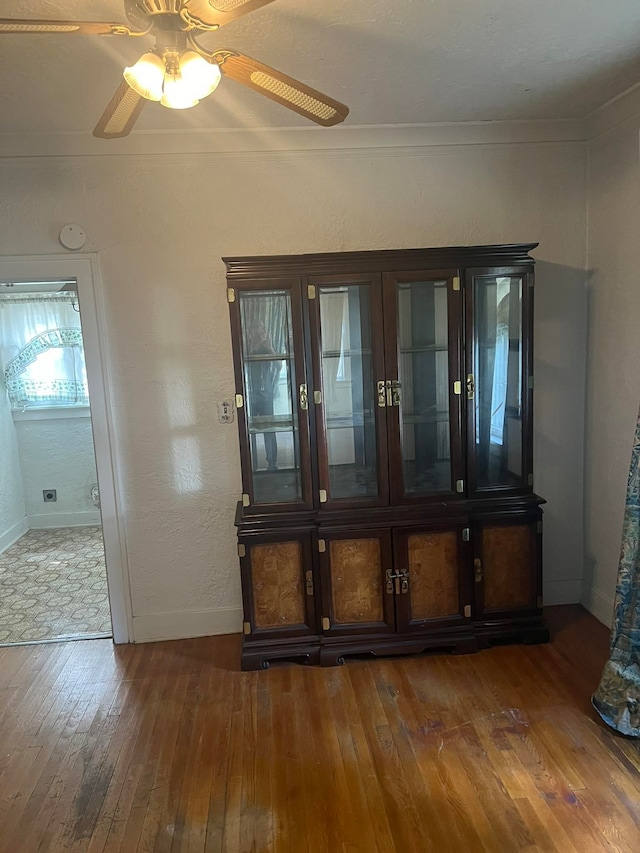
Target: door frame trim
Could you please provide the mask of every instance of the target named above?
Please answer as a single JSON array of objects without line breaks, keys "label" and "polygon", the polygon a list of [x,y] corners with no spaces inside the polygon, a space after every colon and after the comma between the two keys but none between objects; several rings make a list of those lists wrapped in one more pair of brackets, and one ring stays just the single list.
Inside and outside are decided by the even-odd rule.
[{"label": "door frame trim", "polygon": [[69,278],[76,280],[81,313],[87,375],[91,399],[91,417],[97,473],[100,487],[100,503],[106,563],[106,570],[114,643],[133,642],[132,602],[123,510],[122,483],[116,450],[111,377],[104,308],[97,255],[93,253],[68,255],[0,256],[0,281],[33,281]]}]

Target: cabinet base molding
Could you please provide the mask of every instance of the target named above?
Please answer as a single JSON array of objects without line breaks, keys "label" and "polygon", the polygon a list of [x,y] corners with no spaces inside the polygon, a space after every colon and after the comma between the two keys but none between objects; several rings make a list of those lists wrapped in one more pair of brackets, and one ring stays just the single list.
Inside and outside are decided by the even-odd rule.
[{"label": "cabinet base molding", "polygon": [[310,643],[307,637],[307,643],[298,643],[293,641],[275,646],[273,643],[243,642],[241,661],[241,669],[245,671],[268,669],[271,662],[292,663],[307,665],[318,665],[320,661],[320,642]]},{"label": "cabinet base molding", "polygon": [[478,624],[468,630],[407,636],[357,636],[338,638],[318,637],[314,639],[306,638],[304,643],[292,640],[276,644],[272,641],[258,642],[244,639],[242,652],[242,670],[268,669],[271,662],[287,662],[308,665],[334,666],[343,665],[347,658],[378,657],[435,653],[459,655],[472,654],[496,645],[545,643],[549,641],[549,630],[544,624],[541,616],[520,621],[514,620],[509,623]]}]

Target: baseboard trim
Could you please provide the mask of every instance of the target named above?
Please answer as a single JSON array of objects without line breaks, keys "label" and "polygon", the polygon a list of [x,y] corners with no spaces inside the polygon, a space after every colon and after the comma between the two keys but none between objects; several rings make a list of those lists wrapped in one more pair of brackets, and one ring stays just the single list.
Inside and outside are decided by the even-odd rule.
[{"label": "baseboard trim", "polygon": [[591,585],[583,584],[580,602],[586,609],[600,621],[610,629],[612,625],[614,606],[614,599],[606,596],[594,589]]},{"label": "baseboard trim", "polygon": [[101,516],[98,510],[72,513],[52,513],[31,515],[27,516],[28,529],[50,529],[66,527],[93,526],[101,524]]},{"label": "baseboard trim", "polygon": [[29,525],[27,517],[25,516],[11,527],[4,533],[0,535],[0,553],[4,552],[29,531]]},{"label": "baseboard trim", "polygon": [[180,639],[236,633],[240,633],[242,626],[242,608],[233,607],[213,610],[171,612],[133,617],[133,638],[135,643]]},{"label": "baseboard trim", "polygon": [[581,595],[582,583],[581,579],[574,579],[572,580],[544,581],[543,594],[544,605],[551,606],[565,604],[576,604],[581,602]]}]

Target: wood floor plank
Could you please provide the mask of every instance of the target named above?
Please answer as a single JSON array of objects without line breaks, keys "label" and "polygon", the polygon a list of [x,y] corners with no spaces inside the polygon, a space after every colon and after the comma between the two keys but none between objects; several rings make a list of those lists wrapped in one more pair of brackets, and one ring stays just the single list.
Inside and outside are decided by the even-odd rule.
[{"label": "wood floor plank", "polygon": [[521,850],[544,853],[636,853],[640,836],[640,742],[618,736],[605,726],[589,704],[608,651],[607,630],[578,606],[549,609],[553,641],[548,645],[499,647],[468,656],[432,655],[349,661],[342,667],[318,668],[284,664],[260,672],[239,672],[239,635],[121,647],[102,640],[0,649],[0,853],[394,853],[517,853]]}]

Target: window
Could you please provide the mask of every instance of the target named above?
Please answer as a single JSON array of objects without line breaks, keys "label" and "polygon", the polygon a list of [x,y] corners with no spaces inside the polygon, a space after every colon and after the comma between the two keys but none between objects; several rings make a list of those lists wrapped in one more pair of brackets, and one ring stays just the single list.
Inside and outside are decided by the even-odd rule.
[{"label": "window", "polygon": [[58,293],[24,293],[0,295],[0,349],[4,383],[12,409],[64,406],[87,406],[89,402],[82,336],[77,293]]}]

